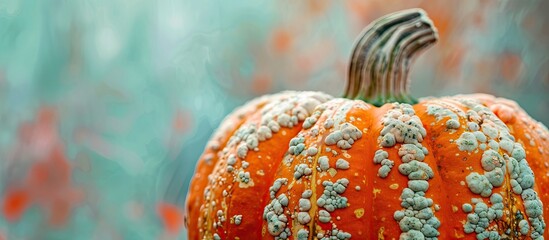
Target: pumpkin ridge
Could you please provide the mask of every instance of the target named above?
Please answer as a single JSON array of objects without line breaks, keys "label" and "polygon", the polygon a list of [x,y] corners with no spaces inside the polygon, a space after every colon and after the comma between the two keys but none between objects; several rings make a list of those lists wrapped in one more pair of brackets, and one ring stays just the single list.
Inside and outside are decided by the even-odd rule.
[{"label": "pumpkin ridge", "polygon": [[[439,229],[440,234],[439,238],[442,239],[451,237],[451,233],[444,228],[445,223],[447,218],[452,215],[451,211],[450,196],[450,189],[441,184],[449,181],[453,181],[451,175],[449,176],[443,172],[443,167],[440,163],[443,159],[445,154],[437,149],[435,140],[439,137],[435,134],[439,131],[433,129],[429,118],[425,117],[428,113],[427,108],[423,108],[423,101],[419,104],[413,106],[416,113],[423,121],[423,125],[427,132],[426,137],[424,140],[424,147],[427,149],[429,154],[425,156],[426,158],[424,162],[428,163],[429,165],[433,165],[432,170],[434,173],[434,177],[430,181],[430,190],[427,194],[432,198],[434,203],[433,207],[434,211],[433,213],[441,222],[441,226]],[[436,102],[436,104],[440,104],[442,102]]]},{"label": "pumpkin ridge", "polygon": [[[307,188],[307,183],[304,176],[299,176],[299,180],[295,178],[293,167],[307,162],[306,157],[300,154],[292,155],[291,145],[287,152],[291,152],[280,160],[274,175],[269,182],[274,183],[275,179],[279,179],[283,178],[288,179],[288,183],[283,185],[271,199],[275,199],[283,194],[288,194],[289,204],[287,207],[291,212],[292,216],[298,213],[290,207],[301,197],[291,194],[290,189],[294,192],[299,191],[295,189],[311,190],[311,196],[307,197],[312,207],[307,212],[311,220],[305,225],[298,222],[296,217],[292,223],[291,231],[293,236],[297,236],[300,229],[308,229],[308,236],[312,237],[316,227],[313,220],[315,213],[318,208],[316,204],[317,196],[317,192],[316,180],[318,172],[316,168],[320,154],[324,151],[323,146],[324,137],[329,133],[320,125],[324,120],[329,119],[338,114],[339,110],[349,103],[342,100],[344,99],[334,99],[316,107],[315,111],[320,111],[320,115],[314,125],[306,129],[302,128],[294,136],[302,136],[305,140],[304,144],[309,147],[314,146],[318,149],[316,154],[312,156],[312,161],[311,165],[307,164],[312,169],[309,181],[309,188]],[[319,130],[311,138],[311,134],[315,127]],[[268,204],[269,200],[266,200],[264,205],[266,210],[270,208]],[[263,222],[263,229],[267,228],[265,220],[261,219]],[[290,158],[292,162],[287,162]]]},{"label": "pumpkin ridge", "polygon": [[[484,94],[472,94],[460,96],[475,99],[492,110],[499,117],[502,113],[506,116],[514,116],[511,118],[506,118],[505,124],[513,134],[519,143],[523,146],[528,157],[528,162],[532,169],[537,169],[538,174],[535,176],[535,190],[541,195],[539,196],[543,203],[549,202],[549,174],[539,174],[549,172],[549,164],[544,157],[548,152],[543,148],[549,145],[549,130],[540,123],[530,117],[518,104],[513,101]],[[549,204],[543,204],[544,211],[545,222],[549,222]],[[549,239],[549,234],[546,230],[544,237]],[[502,112],[502,110],[507,112]]]},{"label": "pumpkin ridge", "polygon": [[[506,229],[498,229],[498,234],[503,234],[512,238],[523,236],[529,236],[533,238],[543,237],[545,225],[543,218],[542,204],[538,196],[539,187],[535,184],[535,176],[528,163],[524,149],[520,143],[516,142],[516,138],[506,124],[497,117],[488,107],[474,99],[458,98],[454,98],[471,110],[477,112],[481,117],[481,128],[484,133],[491,138],[497,137],[497,143],[500,147],[495,150],[503,157],[505,165],[503,166],[508,174],[509,185],[494,186],[493,192],[497,190],[502,190],[506,193],[511,193],[502,199],[495,202],[490,198],[493,206],[506,199],[507,200],[504,214],[505,218],[500,217],[495,219],[496,225],[498,220],[503,221],[502,226],[507,227]],[[491,134],[484,126],[492,122],[494,128],[500,133],[496,135]],[[486,232],[477,233],[477,237],[486,236],[492,232]],[[483,161],[487,152],[492,150],[486,150],[483,154]],[[485,174],[490,169],[486,169],[483,162],[483,168],[485,168]],[[494,194],[501,198],[501,192]],[[464,226],[467,231],[469,221]],[[516,204],[518,199],[520,199],[520,204]],[[512,192],[508,190],[512,187]],[[523,188],[515,188],[518,186]],[[518,194],[520,198],[516,197]]]},{"label": "pumpkin ridge", "polygon": [[[364,105],[365,103],[361,101],[350,101],[343,99],[334,99],[316,108],[326,107],[318,119],[313,126],[307,129],[303,129],[295,135],[305,137],[304,143],[307,149],[307,155],[299,154],[292,156],[292,144],[290,144],[289,155],[282,160],[283,165],[279,165],[276,176],[272,179],[279,179],[284,178],[288,184],[277,184],[277,191],[271,197],[272,201],[265,208],[265,212],[269,212],[273,211],[273,206],[284,193],[284,201],[288,197],[288,206],[283,209],[288,209],[286,213],[294,217],[291,228],[292,235],[301,239],[306,237],[313,237],[319,234],[328,234],[325,236],[332,236],[327,231],[322,229],[327,223],[323,226],[315,224],[317,213],[320,208],[317,202],[320,193],[316,191],[324,192],[317,185],[321,180],[320,176],[328,177],[327,168],[320,163],[321,155],[330,154],[335,154],[336,147],[339,151],[339,147],[331,143],[326,146],[325,140],[331,133],[330,129],[348,125],[347,120],[348,112],[354,109],[357,104]],[[297,174],[298,165],[305,165],[312,170],[310,175]],[[305,216],[301,208],[301,203],[302,199],[310,204],[310,208],[307,208]],[[263,229],[275,230],[269,224],[273,223],[263,221]],[[310,191],[310,195],[304,197],[305,191]],[[313,155],[308,152],[311,148],[314,148]],[[347,233],[340,231],[339,234],[346,236]],[[276,231],[273,236],[277,236],[280,231]],[[271,213],[266,218],[274,217]],[[302,219],[302,217],[308,218],[309,220]],[[315,170],[315,176],[311,173]],[[292,178],[291,182],[286,180]],[[334,171],[329,174],[336,174]],[[326,150],[330,148],[334,150]],[[299,206],[297,203],[299,199]]]},{"label": "pumpkin ridge", "polygon": [[[208,182],[200,178],[207,178],[212,172],[219,159],[218,154],[216,154],[222,150],[217,146],[225,146],[229,140],[229,139],[240,127],[246,121],[242,118],[238,117],[246,112],[252,112],[263,107],[268,103],[269,99],[268,97],[263,97],[265,98],[256,99],[236,109],[226,117],[225,117],[221,126],[213,132],[211,139],[214,141],[209,142],[205,152],[203,153],[195,167],[195,171],[199,171],[204,164],[209,164],[213,165],[210,172],[204,172],[203,175],[195,175],[195,177],[190,184],[189,190],[193,189],[194,192],[202,193],[208,186]],[[188,229],[197,229],[192,225],[200,225],[199,223],[203,217],[202,212],[203,205],[205,200],[203,195],[188,194],[186,201],[185,221]],[[198,206],[197,219],[189,215],[189,211],[194,208],[190,205]],[[200,234],[196,232],[189,232],[189,238],[191,239],[195,238],[194,234]],[[211,155],[210,164],[206,159]],[[188,221],[189,217],[194,219],[190,222]],[[278,95],[274,95],[270,97],[275,97]],[[236,120],[236,125],[233,124]],[[227,130],[228,127],[232,130]],[[196,236],[201,238],[203,236]]]},{"label": "pumpkin ridge", "polygon": [[[291,92],[287,92],[285,93],[275,94],[269,97],[263,97],[252,101],[252,102],[263,99],[268,100],[261,104],[253,111],[249,115],[250,117],[243,115],[239,115],[238,118],[243,120],[231,134],[224,145],[222,152],[232,149],[235,152],[232,154],[236,154],[236,150],[239,146],[239,143],[234,143],[231,145],[232,138],[237,132],[242,130],[244,126],[260,121],[265,111],[270,111],[278,105],[273,103],[279,103],[291,100],[296,94]],[[207,220],[201,223],[203,227],[200,229],[207,230],[203,233],[203,237],[211,238],[216,236],[211,236],[217,231],[212,231],[214,217],[207,217],[214,215],[215,210],[213,210],[219,206],[214,206],[215,201],[209,200],[207,199],[214,199],[215,196],[208,196],[203,202],[201,209],[202,217],[198,219],[200,221],[205,218]],[[212,177],[219,177],[224,176],[224,169],[221,169],[226,166],[227,160],[230,155],[230,152],[225,152],[219,159],[219,161],[214,166],[211,172],[208,176],[208,178]],[[207,181],[207,190],[210,194],[217,189],[222,187],[215,182],[211,183],[209,179]],[[228,174],[228,177],[233,178],[234,174]],[[222,216],[227,217],[226,213]],[[225,198],[223,198],[224,202]]]},{"label": "pumpkin ridge", "polygon": [[[294,162],[296,162],[303,159],[296,159],[301,156],[295,156],[291,163],[287,166],[284,164],[286,160],[285,159],[287,155],[285,155],[281,160],[276,162],[281,163],[276,166],[277,170],[269,182],[273,183],[271,186],[274,184],[275,179],[278,176],[282,177],[283,173],[282,172],[292,166]],[[316,200],[316,185],[311,183],[315,181],[316,168],[311,167],[312,172],[311,173],[310,189],[312,192],[309,198],[311,202],[311,208],[307,213],[314,212],[314,210],[316,205],[312,203]],[[320,118],[315,122],[313,126],[307,129],[303,128],[295,135],[298,136],[302,135],[306,137],[308,131],[319,123],[326,110],[320,107],[331,103],[332,101],[328,102],[323,104],[316,107],[314,111],[320,111]],[[292,221],[292,225],[291,229],[292,235],[297,236],[298,226],[302,226],[296,224],[297,217]],[[297,181],[294,176],[290,176],[291,180],[292,181],[288,180],[289,183],[284,185],[289,186],[284,193],[288,193],[291,187],[295,185]],[[313,157],[314,160],[311,166],[315,166],[317,160],[322,151],[322,148],[318,148],[318,152]],[[266,206],[270,199],[266,195],[265,200],[262,206]],[[313,220],[306,224],[309,226],[309,233],[311,232]],[[308,145],[312,145],[311,143],[307,143],[307,138],[305,138],[305,143]],[[293,201],[293,197],[291,195],[289,198],[291,203]],[[259,220],[265,222],[262,216]],[[290,151],[289,147],[287,151],[286,149],[286,154]],[[282,189],[279,191],[282,192]]]},{"label": "pumpkin ridge", "polygon": [[[212,230],[213,224],[216,219],[217,218],[211,217],[206,217],[207,221],[204,224],[204,229],[207,229],[206,230],[203,237],[207,237],[214,238],[214,234],[216,234],[217,230]],[[211,202],[206,205],[206,208],[204,212],[204,216],[208,216],[212,215],[215,211],[217,204],[213,205]],[[213,176],[221,176],[220,172],[223,163],[222,162],[218,162],[214,168],[212,172],[208,177]],[[209,184],[207,188],[211,191],[217,190],[215,189],[220,187],[218,185],[217,187],[215,183],[213,184]],[[243,126],[248,123],[248,119],[241,124],[239,126],[236,131],[235,131],[230,135],[232,136]],[[224,155],[220,160],[228,157],[228,155]],[[233,187],[236,184],[232,184]],[[227,216],[226,212],[224,215]]]},{"label": "pumpkin ridge", "polygon": [[[420,103],[428,110],[424,113],[435,118],[432,124],[426,125],[428,130],[434,132],[438,132],[441,136],[431,136],[432,146],[440,146],[441,143],[439,137],[443,139],[447,139],[446,134],[450,139],[450,148],[455,148],[459,146],[459,142],[452,140],[458,135],[462,135],[467,131],[462,131],[464,126],[463,121],[464,119],[463,112],[469,108],[461,103],[448,99],[445,98],[434,101],[427,101]],[[468,162],[472,161],[471,169],[466,171],[473,171],[473,167],[477,169],[480,165],[480,156],[477,150],[473,151],[464,149],[457,153],[456,156],[449,156],[445,157],[446,152],[455,152],[444,149],[439,155],[439,151],[436,147],[432,154],[439,156],[436,161],[441,167],[441,171],[445,172],[456,167],[464,167],[468,165]],[[462,214],[458,206],[462,204],[462,198],[467,204],[468,200],[457,196],[460,195],[476,197],[470,193],[469,189],[465,189],[462,194],[458,191],[452,205],[449,201],[445,206],[452,206],[453,214]],[[453,219],[445,219],[446,222],[454,226],[454,237],[461,238],[465,237],[462,232],[462,224]],[[451,183],[452,179],[459,179],[460,175],[450,171],[449,175],[454,177],[447,180],[445,174],[438,175],[443,178],[443,182]],[[461,158],[461,152],[465,152],[465,155],[460,162],[451,163],[446,161],[447,158],[455,158],[456,161]],[[448,123],[453,117],[457,117],[459,121],[456,129],[454,125],[443,124]],[[494,187],[492,195],[501,196],[496,192],[499,188]],[[477,202],[484,204],[483,199],[477,200]],[[447,128],[444,131],[436,129],[438,128]],[[491,220],[490,223],[499,224]],[[428,116],[423,117],[428,119]],[[461,185],[464,185],[463,180]],[[447,117],[450,117],[449,121]],[[456,187],[461,188],[462,186]]]},{"label": "pumpkin ridge", "polygon": [[[393,103],[387,105],[391,107],[383,115],[381,122],[383,126],[378,139],[381,149],[377,150],[374,159],[374,163],[382,164],[378,176],[384,180],[388,175],[381,171],[388,161],[392,162],[395,157],[400,160],[397,169],[398,173],[399,182],[407,182],[402,188],[397,187],[394,189],[402,189],[399,200],[399,204],[393,215],[391,220],[395,220],[400,231],[400,239],[429,238],[438,237],[440,234],[438,230],[440,226],[440,221],[433,210],[436,206],[433,197],[429,197],[433,191],[431,186],[435,176],[434,172],[430,165],[427,161],[432,158],[428,153],[428,151],[423,142],[427,136],[427,132],[423,126],[423,121],[417,114],[413,106],[406,104]],[[394,177],[380,182],[382,184],[395,178]]]},{"label": "pumpkin ridge", "polygon": [[[253,112],[251,111],[252,115],[256,117],[261,117],[261,112],[270,110],[276,106],[272,102],[282,102],[287,101],[290,96],[283,93],[279,93],[268,97],[263,98],[267,101],[259,103]],[[202,229],[206,230],[203,237],[208,236],[208,233],[212,234],[216,231],[212,231],[213,224],[214,218],[210,217],[206,217],[214,213],[216,205],[209,203],[204,211],[202,216],[208,220],[202,224],[204,225]],[[245,125],[249,123],[249,118],[244,118],[246,117],[239,114],[238,119],[245,119],[239,123],[237,127],[233,130],[222,146],[227,146],[230,141],[231,141],[231,137]],[[223,162],[217,161],[214,165],[214,167],[211,172],[208,176],[212,174],[219,173],[222,166]],[[230,155],[226,154],[216,159],[220,160],[225,160]],[[208,184],[205,189],[209,188],[211,189],[216,187],[216,185]],[[203,206],[206,202],[206,199],[201,206],[201,212]],[[213,238],[213,235],[208,237]],[[268,99],[273,98],[275,99]]]},{"label": "pumpkin ridge", "polygon": [[[322,126],[319,127],[324,130],[324,134],[320,137],[318,139],[319,152],[317,154],[314,158],[312,165],[313,167],[313,171],[310,183],[311,185],[312,194],[310,200],[312,204],[309,213],[313,212],[315,217],[319,211],[319,207],[317,204],[318,197],[317,186],[316,181],[317,183],[317,178],[319,174],[319,169],[315,166],[319,166],[319,158],[326,148],[326,146],[324,143],[325,138],[330,134],[330,131]],[[317,228],[316,221],[312,221],[308,223],[309,227],[309,234],[308,239],[313,239],[317,234],[316,230]],[[334,110],[331,116],[326,117],[326,120],[336,118],[339,112],[339,110],[345,107],[345,104],[350,104],[347,102],[342,102],[338,103],[338,107]],[[318,125],[323,122],[319,121]],[[334,125],[339,124],[337,121]],[[347,116],[346,112],[344,115]]]},{"label": "pumpkin ridge", "polygon": [[[236,162],[242,163],[238,170],[238,165],[234,165],[236,171],[242,171],[242,167],[245,161],[249,162],[248,166],[245,170],[249,170],[251,182],[255,179],[255,186],[251,186],[247,188],[237,185],[227,192],[228,202],[225,209],[228,209],[227,216],[232,217],[241,214],[240,219],[241,224],[236,227],[229,227],[229,231],[225,234],[229,237],[236,237],[235,234],[241,234],[240,238],[258,238],[261,234],[244,230],[248,224],[263,222],[260,211],[263,211],[263,207],[268,201],[268,194],[258,190],[266,188],[271,183],[275,180],[279,167],[284,162],[280,160],[287,152],[287,148],[281,148],[277,146],[282,142],[289,143],[292,136],[300,132],[303,128],[303,122],[311,113],[312,109],[325,101],[329,101],[331,97],[322,93],[312,92],[286,92],[290,97],[286,99],[284,103],[272,102],[268,104],[275,107],[269,110],[258,111],[258,116],[256,120],[249,120],[246,124],[254,124],[255,128],[259,129],[272,118],[281,124],[280,129],[272,133],[272,136],[258,142],[258,151],[250,151]],[[295,124],[291,122],[286,123],[282,116],[289,115],[295,120]],[[254,201],[254,205],[249,203]]]},{"label": "pumpkin ridge", "polygon": [[[370,199],[366,186],[371,185],[365,182],[362,170],[369,167],[363,156],[363,150],[372,142],[368,130],[371,126],[372,122],[370,118],[376,111],[371,105],[359,100],[347,101],[347,102],[336,110],[335,114],[326,121],[324,127],[326,131],[323,137],[322,147],[326,149],[332,149],[330,154],[322,156],[329,165],[323,167],[318,158],[318,165],[323,172],[317,171],[318,180],[313,184],[317,184],[317,194],[323,194],[316,199],[318,219],[315,223],[313,235],[320,239],[333,238],[337,235],[337,239],[362,238],[368,236],[370,228],[350,223],[358,222],[373,223],[363,217],[366,207],[373,205],[363,204]],[[336,137],[339,133],[350,136]]]},{"label": "pumpkin ridge", "polygon": [[[506,170],[505,175],[505,180],[504,178],[505,183],[501,187],[505,193],[504,200],[505,205],[504,210],[512,211],[510,213],[516,212],[517,207],[520,210],[523,206],[517,203],[517,198],[513,192],[511,182],[512,177],[510,172]],[[506,221],[502,219],[495,220],[496,224],[498,228],[505,229],[519,229],[519,221],[522,219],[517,219],[517,214],[508,214],[510,215],[504,213],[507,217]],[[515,236],[515,232],[511,230],[511,239],[518,238],[521,236]],[[498,152],[503,155],[505,152],[501,148]],[[506,164],[510,164],[510,160],[505,158]],[[525,238],[525,236],[522,237]]]}]

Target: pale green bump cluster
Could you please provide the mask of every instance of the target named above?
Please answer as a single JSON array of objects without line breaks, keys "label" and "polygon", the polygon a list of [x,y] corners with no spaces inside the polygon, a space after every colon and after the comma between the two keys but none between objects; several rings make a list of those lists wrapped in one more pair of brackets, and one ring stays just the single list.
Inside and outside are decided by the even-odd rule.
[{"label": "pale green bump cluster", "polygon": [[530,188],[523,191],[521,195],[524,202],[525,209],[526,215],[531,225],[533,231],[531,235],[532,239],[543,239],[543,233],[546,227],[546,225],[543,219],[543,205],[539,198],[537,194],[533,189]]},{"label": "pale green bump cluster", "polygon": [[277,123],[282,127],[292,128],[293,126],[297,125],[298,121],[299,121],[298,117],[294,115],[292,116],[286,113],[283,113],[279,115],[277,119]]},{"label": "pale green bump cluster", "polygon": [[242,159],[246,157],[249,150],[259,150],[257,149],[259,142],[255,124],[245,124],[236,131],[231,137],[228,142],[227,147],[231,148],[236,146],[237,152],[237,156]]},{"label": "pale green bump cluster", "polygon": [[427,164],[423,162],[415,160],[412,160],[411,162],[405,163],[400,164],[398,168],[400,173],[407,176],[411,180],[423,179],[426,180],[430,179],[434,177],[434,173],[430,166]]},{"label": "pale green bump cluster", "polygon": [[351,239],[351,234],[343,231],[337,228],[338,227],[334,227],[328,232],[323,234],[322,232],[318,232],[316,237],[320,240],[346,240]]},{"label": "pale green bump cluster", "polygon": [[350,123],[344,123],[340,125],[339,129],[332,132],[326,137],[325,142],[326,145],[333,145],[337,144],[339,148],[346,150],[351,148],[354,142],[362,137],[362,133],[357,127]]},{"label": "pale green bump cluster", "polygon": [[[332,220],[330,212],[333,212],[337,209],[347,208],[347,198],[342,196],[341,196],[346,190],[349,184],[349,180],[345,178],[340,178],[335,183],[328,180],[322,182],[324,189],[321,196],[318,198],[316,203],[318,207],[323,208],[318,211],[318,220],[322,223],[328,223],[332,221],[332,228],[328,231],[318,231],[316,237],[319,239],[323,239],[327,240],[332,239],[346,240],[351,238],[351,234],[338,229],[336,224]],[[311,208],[309,199],[313,193],[310,189],[303,192],[303,193],[299,203],[299,211],[307,211]],[[299,214],[305,215],[300,212],[298,215],[298,222],[299,220]]]},{"label": "pale green bump cluster", "polygon": [[[309,103],[304,104],[305,108],[307,112],[312,113],[310,116],[304,119],[302,126],[305,130],[309,129],[309,135],[313,137],[319,136],[318,135],[320,126],[315,125],[320,118],[324,111],[328,110],[330,105],[325,101],[320,101],[323,103],[317,105]],[[331,123],[333,127],[334,122],[333,120],[329,120],[328,122],[332,122]],[[334,112],[331,108],[330,113]],[[327,122],[325,122],[324,124],[325,128]],[[331,100],[331,96],[327,96],[330,98]]]},{"label": "pale green bump cluster", "polygon": [[263,215],[263,219],[267,221],[268,232],[277,239],[287,239],[291,234],[291,230],[287,227],[288,219],[284,212],[284,207],[288,207],[289,200],[285,194],[280,194],[277,198],[272,198],[270,203],[265,206]]},{"label": "pale green bump cluster", "polygon": [[386,178],[390,172],[394,165],[394,161],[388,159],[388,152],[385,151],[381,149],[377,150],[374,156],[374,163],[377,164],[381,164],[381,166],[378,170],[378,176],[382,178]]},{"label": "pale green bump cluster", "polygon": [[302,129],[308,129],[310,128],[316,123],[317,119],[316,117],[312,116],[307,118],[306,118],[303,123],[302,127],[304,128]]},{"label": "pale green bump cluster", "polygon": [[310,176],[312,173],[312,169],[306,164],[299,164],[294,167],[294,177],[297,181],[298,180],[303,176]]},{"label": "pale green bump cluster", "polygon": [[329,162],[329,158],[326,156],[322,156],[318,158],[318,170],[321,171],[325,171],[329,169],[330,167]]},{"label": "pale green bump cluster", "polygon": [[[466,177],[467,185],[471,191],[484,197],[490,197],[491,207],[487,206],[482,200],[476,200],[475,213],[469,213],[464,229],[466,233],[476,233],[478,239],[499,239],[510,235],[521,236],[529,236],[533,239],[543,239],[542,235],[546,226],[543,217],[542,204],[533,188],[535,182],[534,175],[526,159],[526,154],[522,145],[516,142],[506,125],[486,107],[472,100],[458,100],[471,109],[466,112],[469,120],[468,127],[470,131],[475,131],[476,141],[487,142],[490,149],[483,149],[481,164],[485,174],[473,172]],[[524,202],[527,219],[523,219],[523,215],[519,212],[515,213],[516,217],[519,221],[518,229],[499,229],[504,231],[504,235],[500,236],[497,231],[487,229],[493,221],[501,218],[503,209],[503,199],[499,193],[492,193],[492,188],[502,186],[507,172],[511,178],[510,183],[513,193],[519,194]],[[470,212],[472,209],[464,204],[463,208],[464,212]],[[463,144],[458,143],[460,150]],[[497,151],[503,150],[503,155]],[[484,134],[483,138],[479,133]]]},{"label": "pale green bump cluster", "polygon": [[242,215],[235,215],[236,216],[233,216],[235,226],[236,225],[240,225],[242,221]]},{"label": "pale green bump cluster", "polygon": [[471,204],[464,204],[463,207],[464,212],[468,213],[467,217],[467,221],[464,226],[465,233],[476,233],[478,239],[500,239],[499,231],[487,230],[491,222],[498,219],[502,219],[504,206],[502,196],[497,193],[491,194],[490,201],[493,205],[489,207],[486,203],[484,203],[482,199],[472,199],[475,204],[474,209],[474,213]]},{"label": "pale green bump cluster", "polygon": [[238,178],[240,182],[246,183],[250,182],[250,177],[251,177],[249,172],[241,171],[239,171],[238,174]]},{"label": "pale green bump cluster", "polygon": [[[279,132],[281,127],[285,127],[290,128],[296,125],[299,120],[304,120],[309,114],[308,109],[312,109],[331,98],[327,95],[313,92],[308,92],[301,95],[292,95],[291,97],[283,98],[270,104],[262,114],[261,119],[261,123],[259,127],[254,124],[245,124],[238,129],[229,140],[223,152],[227,153],[229,148],[236,148],[237,152],[236,156],[241,159],[245,159],[249,151],[259,151],[259,143],[272,138],[273,134]],[[300,154],[303,151],[304,145],[300,145],[295,149],[291,149],[291,153],[299,152]],[[234,169],[234,164],[227,166],[227,171],[232,172]]]},{"label": "pale green bump cluster", "polygon": [[336,169],[345,170],[349,169],[350,168],[350,164],[347,160],[343,159],[342,160],[341,158],[336,161]]},{"label": "pale green bump cluster", "polygon": [[[271,102],[262,113],[260,126],[258,127],[254,124],[246,124],[239,128],[228,141],[227,147],[224,152],[228,151],[228,148],[236,147],[237,151],[237,156],[242,159],[246,158],[248,150],[259,151],[259,142],[265,141],[272,138],[273,134],[279,132],[281,127],[291,128],[301,121],[305,120],[314,109],[314,108],[332,98],[325,94],[313,92],[306,92],[298,95],[294,94],[286,98]],[[297,155],[296,152],[302,153],[304,145],[295,144],[299,147],[289,150],[292,154]]]},{"label": "pale green bump cluster", "polygon": [[[434,173],[430,166],[423,162],[428,151],[421,143],[426,136],[426,131],[420,119],[416,115],[411,105],[405,104],[394,104],[394,107],[386,113],[382,119],[382,123],[384,127],[379,138],[381,146],[386,147],[393,147],[398,143],[402,143],[398,150],[398,154],[402,162],[399,166],[399,172],[409,178],[408,187],[403,189],[401,196],[402,201],[401,205],[404,209],[396,211],[393,216],[402,231],[399,239],[437,239],[440,234],[437,229],[440,227],[440,222],[434,214],[433,207],[433,200],[424,196],[429,187],[428,180],[434,177]],[[388,176],[381,169],[386,166],[390,170],[394,164],[391,160],[390,165],[386,164],[388,160],[388,153],[381,149],[375,152],[374,163],[382,165],[378,174],[382,178]]]},{"label": "pale green bump cluster", "polygon": [[446,127],[449,129],[457,129],[461,126],[460,125],[459,121],[458,121],[454,119],[448,119],[446,123]]},{"label": "pale green bump cluster", "polygon": [[473,208],[471,204],[467,203],[466,203],[462,205],[462,209],[465,213],[469,213],[472,212]]},{"label": "pale green bump cluster", "polygon": [[[440,120],[447,118],[451,118],[446,122],[446,126],[455,124],[457,121],[457,127],[453,128],[454,129],[458,129],[460,124],[458,118],[459,120],[458,114],[447,107],[445,107],[438,105],[433,104],[429,104],[427,107],[427,113],[430,115],[434,116],[436,121],[442,121]],[[453,120],[451,123],[447,123],[451,120]]]},{"label": "pale green bump cluster", "polygon": [[324,190],[321,196],[317,200],[317,206],[322,207],[330,212],[336,211],[334,210],[347,207],[347,198],[340,195],[345,192],[345,191],[348,186],[349,182],[346,178],[341,178],[334,183],[327,180],[322,182],[323,187],[324,185]]},{"label": "pale green bump cluster", "polygon": [[460,137],[456,142],[459,148],[459,150],[464,151],[472,152],[472,151],[476,150],[478,146],[478,142],[476,137],[473,133],[469,132],[463,132]]},{"label": "pale green bump cluster", "polygon": [[493,186],[492,185],[485,175],[482,175],[476,172],[472,172],[466,177],[466,181],[467,185],[472,192],[476,194],[478,194],[484,197],[489,197],[492,193]]},{"label": "pale green bump cluster", "polygon": [[234,165],[236,164],[237,160],[236,156],[234,154],[230,154],[227,159],[227,169],[226,169],[229,173],[234,171]]},{"label": "pale green bump cluster", "polygon": [[302,194],[301,198],[299,200],[299,205],[298,221],[299,223],[304,225],[310,222],[311,218],[308,211],[311,209],[311,205],[310,198],[312,194],[312,190],[305,190]]},{"label": "pale green bump cluster", "polygon": [[329,212],[325,210],[319,210],[319,221],[323,223],[327,223],[330,222],[331,218],[331,216]]},{"label": "pale green bump cluster", "polygon": [[302,153],[305,149],[306,145],[305,147],[304,141],[305,143],[305,137],[301,134],[297,134],[299,135],[295,137],[290,140],[289,147],[289,153],[292,155],[298,155]]},{"label": "pale green bump cluster", "polygon": [[288,179],[286,178],[279,178],[275,180],[273,184],[269,189],[270,197],[272,199],[274,199],[276,194],[280,189],[282,186],[287,184],[288,183]]},{"label": "pale green bump cluster", "polygon": [[380,133],[380,144],[384,147],[391,147],[397,143],[415,143],[422,142],[424,137],[426,136],[426,131],[422,124],[420,119],[415,113],[411,105],[405,104],[398,105],[395,105],[396,107],[388,111],[384,116],[381,121],[384,127]]},{"label": "pale green bump cluster", "polygon": [[309,231],[305,229],[300,229],[297,234],[297,239],[300,240],[307,240],[309,235]]},{"label": "pale green bump cluster", "polygon": [[315,147],[309,147],[307,150],[307,156],[314,156],[318,153],[318,149]]},{"label": "pale green bump cluster", "polygon": [[419,147],[415,145],[417,144],[404,144],[399,148],[398,153],[401,158],[402,162],[407,163],[413,160],[422,161],[424,160],[427,150],[425,147]]}]

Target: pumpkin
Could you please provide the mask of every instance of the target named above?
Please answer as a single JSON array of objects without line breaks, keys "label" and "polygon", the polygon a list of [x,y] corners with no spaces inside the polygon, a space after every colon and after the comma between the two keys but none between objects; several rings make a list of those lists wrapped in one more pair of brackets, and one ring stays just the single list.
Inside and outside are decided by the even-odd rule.
[{"label": "pumpkin", "polygon": [[346,93],[342,99],[319,92],[286,92],[260,97],[239,108],[227,117],[212,137],[199,161],[187,195],[185,218],[189,239],[451,239],[542,239],[549,236],[545,230],[549,211],[549,134],[546,127],[532,119],[513,101],[482,94],[416,99],[409,95],[409,68],[414,57],[437,41],[437,31],[422,9],[410,9],[384,16],[369,25],[358,40],[351,57]]}]

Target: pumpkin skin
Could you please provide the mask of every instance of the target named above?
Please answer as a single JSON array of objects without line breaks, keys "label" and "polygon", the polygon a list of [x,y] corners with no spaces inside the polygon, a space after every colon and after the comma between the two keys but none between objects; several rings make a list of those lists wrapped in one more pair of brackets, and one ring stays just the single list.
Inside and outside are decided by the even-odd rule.
[{"label": "pumpkin skin", "polygon": [[284,92],[256,99],[238,109],[227,117],[211,139],[199,161],[187,195],[185,219],[189,239],[461,239],[539,239],[549,236],[545,228],[545,221],[549,220],[549,133],[546,127],[532,119],[513,101],[482,94],[420,99],[417,104],[397,103],[385,103],[378,107],[362,100],[335,98],[321,92]]}]

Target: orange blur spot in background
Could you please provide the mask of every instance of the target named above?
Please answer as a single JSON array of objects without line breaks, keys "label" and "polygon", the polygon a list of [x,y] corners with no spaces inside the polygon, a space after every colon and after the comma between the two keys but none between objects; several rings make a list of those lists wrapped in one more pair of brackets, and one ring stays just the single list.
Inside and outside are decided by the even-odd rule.
[{"label": "orange blur spot in background", "polygon": [[14,182],[14,187],[8,188],[6,196],[3,202],[3,213],[8,221],[14,222],[19,221],[24,212],[32,205],[38,205],[48,220],[49,224],[54,227],[62,227],[69,221],[72,208],[78,205],[84,199],[84,192],[79,188],[73,186],[71,179],[72,171],[72,167],[65,153],[65,146],[58,133],[56,110],[50,107],[45,106],[40,108],[34,121],[22,124],[19,133],[19,140],[22,148],[21,155],[27,157],[32,161],[27,172]]},{"label": "orange blur spot in background", "polygon": [[157,205],[157,212],[161,220],[163,221],[166,231],[171,234],[176,235],[178,234],[183,226],[184,219],[182,210],[181,210],[175,205],[168,203],[162,202]]},{"label": "orange blur spot in background", "polygon": [[443,45],[452,39],[451,35],[453,30],[456,23],[455,14],[452,14],[451,9],[449,9],[447,3],[439,3],[437,4],[423,4],[421,7],[427,12],[434,23],[436,23],[436,28],[439,35],[439,45]]},{"label": "orange blur spot in background", "polygon": [[455,47],[450,50],[445,51],[445,53],[443,57],[441,66],[442,66],[444,71],[457,75],[457,74],[461,74],[460,69],[464,57],[466,53],[466,48],[460,45],[456,45]]},{"label": "orange blur spot in background", "polygon": [[518,83],[520,80],[521,73],[523,68],[523,63],[521,58],[518,54],[512,53],[505,53],[501,56],[500,61],[500,69],[502,77],[510,83]]},{"label": "orange blur spot in background", "polygon": [[187,111],[183,110],[177,110],[172,125],[174,130],[179,133],[183,133],[190,129],[191,125],[192,125],[191,118],[192,118],[191,114]]},{"label": "orange blur spot in background", "polygon": [[272,83],[273,81],[271,77],[266,75],[256,75],[252,80],[252,89],[253,93],[258,94],[264,94],[270,92],[272,88]]},{"label": "orange blur spot in background", "polygon": [[13,222],[19,220],[21,216],[28,207],[29,205],[29,195],[26,191],[22,190],[13,190],[8,192],[4,200],[3,204],[2,209],[4,216],[8,221]]},{"label": "orange blur spot in background", "polygon": [[64,226],[67,221],[70,217],[71,213],[71,208],[72,208],[71,204],[68,200],[60,198],[53,200],[53,201],[49,210],[50,212],[51,210],[48,221],[51,225],[56,227],[60,227]]},{"label": "orange blur spot in background", "polygon": [[283,53],[289,51],[292,45],[293,40],[291,34],[286,30],[282,29],[278,29],[273,32],[272,40],[273,42],[273,46],[277,53],[278,52]]}]

